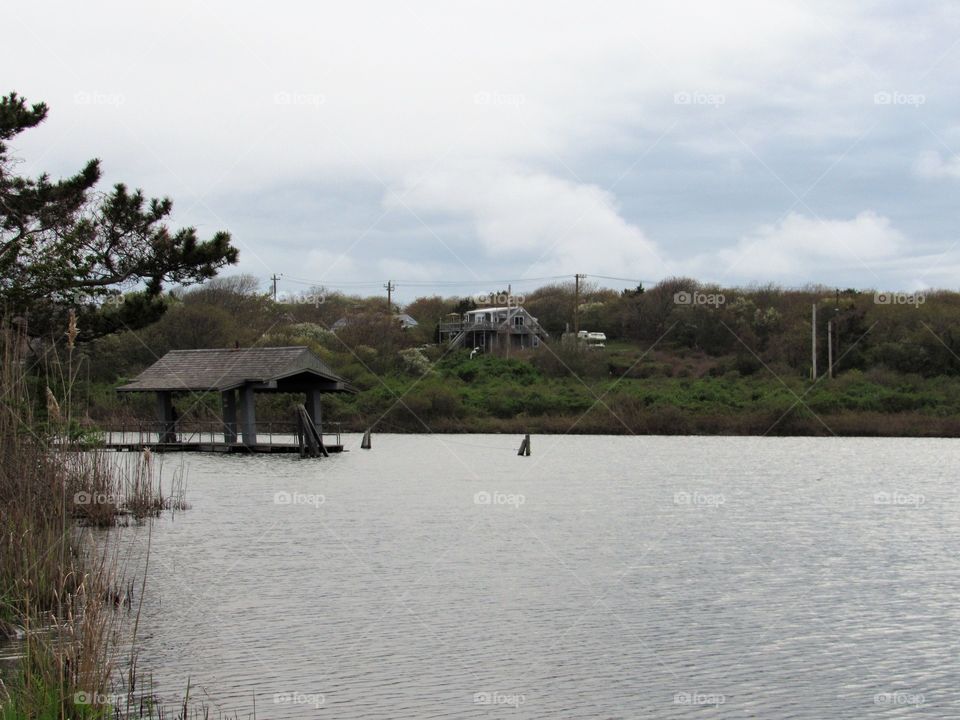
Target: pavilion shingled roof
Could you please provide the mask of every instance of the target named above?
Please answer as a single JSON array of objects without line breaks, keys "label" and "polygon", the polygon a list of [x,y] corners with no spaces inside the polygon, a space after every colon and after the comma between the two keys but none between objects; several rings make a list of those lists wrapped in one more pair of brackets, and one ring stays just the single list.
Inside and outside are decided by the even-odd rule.
[{"label": "pavilion shingled roof", "polygon": [[118,388],[119,391],[191,391],[196,392],[229,390],[250,382],[268,382],[305,372],[342,385],[344,391],[350,392],[354,389],[330,368],[322,359],[305,346],[286,347],[260,347],[227,349],[172,350],[129,383]]}]

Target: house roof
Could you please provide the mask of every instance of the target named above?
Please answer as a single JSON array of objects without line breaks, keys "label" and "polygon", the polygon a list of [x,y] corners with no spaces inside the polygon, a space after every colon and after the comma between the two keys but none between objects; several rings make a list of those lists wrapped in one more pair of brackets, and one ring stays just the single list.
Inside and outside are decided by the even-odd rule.
[{"label": "house roof", "polygon": [[528,312],[519,306],[505,306],[501,307],[482,307],[467,311],[467,314],[471,314],[485,312],[516,311],[521,311]]},{"label": "house roof", "polygon": [[276,383],[292,377],[306,375],[324,383],[329,392],[355,392],[354,388],[336,373],[319,357],[306,346],[286,347],[260,347],[233,349],[173,350],[142,372],[131,382],[118,388],[119,391],[192,391],[197,392],[230,390],[248,383]]}]

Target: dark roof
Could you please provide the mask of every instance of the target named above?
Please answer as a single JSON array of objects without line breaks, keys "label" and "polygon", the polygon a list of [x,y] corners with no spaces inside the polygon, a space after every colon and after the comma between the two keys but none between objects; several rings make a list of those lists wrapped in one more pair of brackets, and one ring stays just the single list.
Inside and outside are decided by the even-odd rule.
[{"label": "dark roof", "polygon": [[305,373],[324,381],[337,383],[335,391],[355,392],[354,388],[341,378],[319,357],[305,346],[287,347],[263,347],[228,349],[172,350],[129,383],[118,388],[119,391],[219,391],[232,389],[248,383],[269,383]]}]

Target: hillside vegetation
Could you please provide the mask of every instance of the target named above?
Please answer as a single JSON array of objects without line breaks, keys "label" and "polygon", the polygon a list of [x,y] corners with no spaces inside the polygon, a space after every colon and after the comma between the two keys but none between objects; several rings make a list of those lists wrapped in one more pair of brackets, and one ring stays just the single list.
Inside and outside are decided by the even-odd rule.
[{"label": "hillside vegetation", "polygon": [[[527,294],[522,302],[552,336],[538,350],[478,356],[436,344],[436,324],[444,315],[478,306],[475,298],[422,297],[402,309],[420,321],[418,327],[403,331],[388,311],[385,299],[352,297],[317,288],[275,300],[260,292],[255,279],[241,276],[214,280],[199,288],[167,295],[167,312],[145,329],[116,333],[84,346],[88,373],[79,390],[91,424],[152,415],[152,397],[118,399],[113,389],[171,349],[301,344],[310,346],[362,392],[327,399],[327,418],[342,420],[348,429],[411,432],[520,432],[959,435],[960,415],[960,293],[944,291],[909,296],[819,287],[788,290],[772,286],[748,288],[709,287],[682,277],[622,292],[592,286],[581,291],[580,327],[608,335],[606,349],[587,349],[560,337],[574,314],[573,285],[551,285]],[[178,408],[186,422],[217,417],[218,399],[181,397]],[[262,397],[264,419],[288,420],[295,397]],[[811,306],[818,309],[818,382],[811,382]],[[834,378],[828,378],[827,322],[834,328]],[[349,321],[335,333],[330,329],[341,317]]]}]

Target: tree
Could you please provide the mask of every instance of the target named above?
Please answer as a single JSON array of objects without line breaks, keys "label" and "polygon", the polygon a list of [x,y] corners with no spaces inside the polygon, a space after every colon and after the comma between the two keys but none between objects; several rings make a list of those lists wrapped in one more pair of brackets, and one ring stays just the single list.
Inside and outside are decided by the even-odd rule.
[{"label": "tree", "polygon": [[456,301],[452,299],[445,299],[437,295],[428,297],[419,297],[405,307],[404,311],[415,319],[420,324],[407,332],[413,332],[418,341],[425,343],[438,342],[438,327],[440,322],[445,319],[446,315],[452,312]]},{"label": "tree", "polygon": [[[171,231],[165,223],[173,208],[171,199],[147,199],[140,189],[131,191],[123,184],[116,184],[110,193],[97,193],[94,189],[101,176],[99,159],[90,160],[74,177],[53,181],[45,173],[36,178],[19,177],[14,171],[17,160],[10,156],[7,143],[22,132],[37,126],[47,117],[48,107],[42,103],[30,105],[14,92],[0,98],[0,308],[7,313],[27,317],[30,335],[45,335],[62,326],[69,308],[77,311],[82,340],[126,328],[136,329],[157,319],[165,309],[162,294],[165,282],[189,286],[213,278],[219,269],[238,260],[228,232],[217,232],[210,240],[200,241],[193,226]],[[127,289],[141,288],[130,303],[113,302]]]}]

